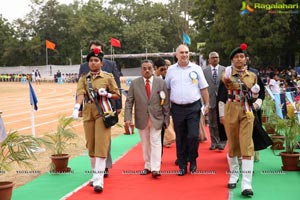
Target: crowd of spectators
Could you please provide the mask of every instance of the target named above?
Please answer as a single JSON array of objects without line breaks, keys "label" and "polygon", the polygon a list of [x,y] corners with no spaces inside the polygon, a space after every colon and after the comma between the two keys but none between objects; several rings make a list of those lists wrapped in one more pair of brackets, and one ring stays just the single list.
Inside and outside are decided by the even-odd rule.
[{"label": "crowd of spectators", "polygon": [[[23,82],[27,80],[34,81],[32,74],[0,74],[0,82]],[[76,83],[78,80],[78,74],[76,73],[67,73],[65,74],[61,74],[61,78],[63,82],[70,83]],[[43,82],[57,82],[57,78],[55,73],[55,75],[51,77],[44,76],[40,81]]]},{"label": "crowd of spectators", "polygon": [[278,69],[267,68],[269,69],[263,69],[259,70],[259,75],[262,79],[265,85],[268,85],[269,83],[270,77],[270,73],[272,74],[273,72],[276,76],[276,81],[277,81],[279,86],[282,93],[286,91],[293,91],[295,96],[299,96],[298,95],[300,91],[300,75],[296,70],[292,68],[280,70]]}]

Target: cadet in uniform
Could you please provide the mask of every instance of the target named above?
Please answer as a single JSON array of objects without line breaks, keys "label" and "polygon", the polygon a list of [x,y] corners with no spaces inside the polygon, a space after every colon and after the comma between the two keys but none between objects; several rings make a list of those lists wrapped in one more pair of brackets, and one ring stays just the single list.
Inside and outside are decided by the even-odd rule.
[{"label": "cadet in uniform", "polygon": [[85,105],[83,109],[83,122],[86,140],[86,144],[90,157],[95,157],[95,167],[93,170],[93,184],[95,192],[102,192],[103,188],[103,178],[105,167],[105,162],[107,157],[111,136],[111,128],[106,128],[104,124],[103,120],[98,111],[95,102],[91,96],[93,96],[88,90],[88,84],[87,77],[90,78],[90,81],[95,94],[101,102],[106,101],[104,102],[109,103],[109,99],[119,99],[120,95],[119,90],[112,74],[102,71],[101,67],[103,64],[102,60],[104,55],[99,48],[94,48],[87,56],[87,60],[90,70],[87,74],[82,76],[79,80],[77,87],[77,98],[73,113],[73,118],[77,119],[78,117],[79,109],[85,99]]},{"label": "cadet in uniform", "polygon": [[[254,148],[252,136],[254,117],[250,104],[254,102],[258,96],[260,88],[257,84],[257,77],[254,73],[247,70],[246,61],[246,57],[244,51],[247,47],[246,43],[241,45],[242,46],[236,48],[231,52],[230,57],[232,64],[231,66],[225,68],[225,72],[222,73],[222,80],[226,88],[228,94],[228,98],[224,107],[224,103],[220,101],[219,102],[220,121],[224,124],[228,141],[228,156],[227,156],[230,172],[230,178],[228,184],[228,188],[232,189],[235,188],[239,177],[239,168],[238,157],[242,156],[242,181],[241,185],[242,189],[242,195],[247,196],[253,196],[252,185],[253,164]],[[219,90],[219,94],[223,91]]]}]

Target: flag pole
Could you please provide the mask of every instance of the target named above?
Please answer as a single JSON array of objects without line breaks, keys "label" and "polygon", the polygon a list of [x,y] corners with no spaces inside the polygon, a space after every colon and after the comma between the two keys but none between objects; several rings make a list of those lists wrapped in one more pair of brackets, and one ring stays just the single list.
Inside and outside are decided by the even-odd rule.
[{"label": "flag pole", "polygon": [[32,136],[35,137],[35,124],[34,109],[32,104],[31,109],[31,124],[32,132]]},{"label": "flag pole", "polygon": [[112,59],[112,49],[113,49],[111,44],[110,48],[111,46],[110,52],[111,50],[111,61]]},{"label": "flag pole", "polygon": [[46,66],[48,66],[48,55],[47,46],[46,49]]},{"label": "flag pole", "polygon": [[112,59],[113,62],[114,60],[114,54],[115,56],[114,48],[111,50],[113,50]]}]

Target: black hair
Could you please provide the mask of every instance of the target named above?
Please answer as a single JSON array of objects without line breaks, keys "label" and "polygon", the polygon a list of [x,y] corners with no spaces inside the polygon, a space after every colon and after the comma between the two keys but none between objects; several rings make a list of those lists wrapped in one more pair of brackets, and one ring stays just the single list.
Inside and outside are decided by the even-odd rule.
[{"label": "black hair", "polygon": [[155,65],[158,69],[159,68],[166,65],[166,63],[164,59],[160,58],[158,58],[158,59],[154,61],[154,67]]},{"label": "black hair", "polygon": [[104,45],[101,41],[97,40],[91,40],[89,44],[89,45],[88,49],[89,51],[92,45],[101,46],[101,50],[103,53],[104,49]]}]

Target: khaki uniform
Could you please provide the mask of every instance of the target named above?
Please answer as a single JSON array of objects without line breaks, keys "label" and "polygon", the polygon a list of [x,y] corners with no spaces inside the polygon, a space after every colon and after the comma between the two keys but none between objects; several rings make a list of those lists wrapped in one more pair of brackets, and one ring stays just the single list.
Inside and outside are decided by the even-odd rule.
[{"label": "khaki uniform", "polygon": [[[233,90],[235,91],[235,100],[227,100],[224,111],[224,125],[226,133],[228,140],[228,153],[230,157],[241,156],[254,156],[254,147],[252,137],[254,118],[253,112],[246,112],[246,108],[245,104],[244,93],[240,93],[241,86],[238,79],[239,75],[235,68],[233,68],[231,78],[231,83],[224,79],[224,72],[222,76],[222,79],[228,91]],[[256,82],[257,78],[255,74],[249,71],[245,70],[240,77],[240,81],[250,89]]]},{"label": "khaki uniform", "polygon": [[[106,158],[108,153],[108,148],[110,143],[111,137],[111,128],[106,128],[103,121],[99,114],[95,102],[89,101],[85,103],[83,110],[83,122],[86,140],[86,147],[88,148],[89,156],[92,157],[97,157]],[[92,76],[91,82],[92,86],[97,94],[99,88],[106,88],[109,93],[116,94],[120,95],[119,90],[112,74],[102,71],[101,71],[94,77]],[[77,95],[83,95],[88,99],[88,87],[86,77],[90,75],[90,73],[86,74],[88,75],[83,75],[79,80],[77,87]]]}]

